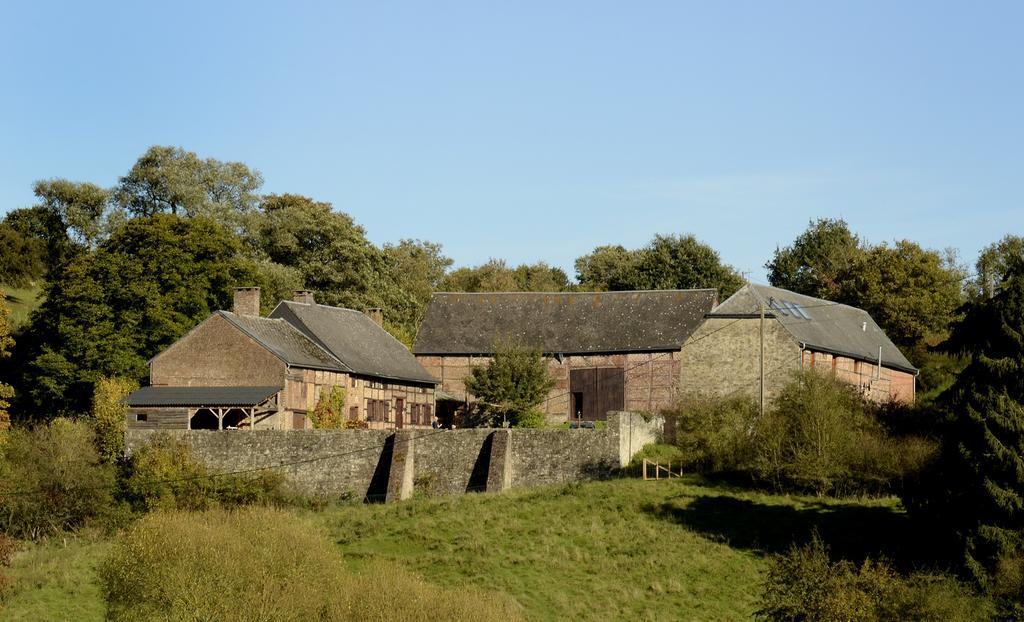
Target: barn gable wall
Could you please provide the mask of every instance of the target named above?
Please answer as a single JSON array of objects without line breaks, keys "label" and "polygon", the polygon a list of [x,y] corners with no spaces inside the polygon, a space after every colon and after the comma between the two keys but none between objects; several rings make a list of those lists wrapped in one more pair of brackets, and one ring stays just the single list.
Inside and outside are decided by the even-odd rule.
[{"label": "barn gable wall", "polygon": [[152,360],[150,366],[151,384],[155,386],[283,386],[285,378],[285,363],[221,317],[213,315]]}]

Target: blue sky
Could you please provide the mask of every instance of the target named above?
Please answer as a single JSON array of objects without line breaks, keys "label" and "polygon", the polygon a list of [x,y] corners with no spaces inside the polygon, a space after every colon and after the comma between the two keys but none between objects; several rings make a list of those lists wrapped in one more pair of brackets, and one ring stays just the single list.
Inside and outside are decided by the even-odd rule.
[{"label": "blue sky", "polygon": [[1007,233],[1024,233],[1024,17],[1020,2],[546,2],[71,3],[21,2],[4,6],[0,34],[0,212],[32,204],[31,182],[57,176],[112,186],[150,144],[176,144],[206,157],[242,161],[264,173],[265,191],[304,193],[352,214],[377,244],[409,237],[439,241],[460,266],[499,257],[515,263],[543,260],[571,271],[573,259],[601,244],[643,245],[656,233],[693,233],[719,250],[724,260],[760,280],[775,246],[790,243],[812,218],[841,216],[871,242],[908,238],[933,248],[955,247],[972,263],[978,249]]}]

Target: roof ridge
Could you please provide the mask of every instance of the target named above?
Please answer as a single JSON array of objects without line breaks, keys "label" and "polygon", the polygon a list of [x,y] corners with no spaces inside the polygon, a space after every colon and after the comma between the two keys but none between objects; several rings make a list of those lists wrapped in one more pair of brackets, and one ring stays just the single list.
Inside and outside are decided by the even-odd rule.
[{"label": "roof ridge", "polygon": [[245,316],[222,310],[216,311],[256,342],[289,365],[287,358],[278,352],[267,342],[239,321],[240,318],[253,318],[259,320],[265,320],[277,323],[282,323],[316,348],[324,352],[330,360],[338,364],[343,368],[350,369],[350,366],[333,354],[291,323],[284,319],[259,316]]},{"label": "roof ridge", "polygon": [[661,293],[709,292],[717,292],[717,288],[690,288],[686,289],[658,289],[636,290],[592,291],[561,292],[557,291],[533,292],[504,291],[494,292],[463,292],[453,291],[433,292],[432,296],[441,295],[465,295],[469,296],[476,295],[612,295],[646,293],[650,294]]}]

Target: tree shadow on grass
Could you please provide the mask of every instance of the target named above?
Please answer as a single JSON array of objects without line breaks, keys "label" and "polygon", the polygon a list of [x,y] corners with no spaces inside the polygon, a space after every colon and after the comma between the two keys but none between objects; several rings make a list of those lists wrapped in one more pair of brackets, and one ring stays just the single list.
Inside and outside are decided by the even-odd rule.
[{"label": "tree shadow on grass", "polygon": [[802,506],[765,504],[729,496],[701,496],[694,498],[678,498],[659,504],[649,504],[643,508],[647,513],[679,524],[707,538],[726,543],[731,547],[767,554],[783,553],[792,546],[809,543],[815,534],[829,547],[832,559],[844,559],[859,563],[867,558],[885,558],[899,568],[912,569],[945,565],[935,549],[929,546],[929,538],[912,524],[906,514],[892,508],[845,503],[804,502]]}]

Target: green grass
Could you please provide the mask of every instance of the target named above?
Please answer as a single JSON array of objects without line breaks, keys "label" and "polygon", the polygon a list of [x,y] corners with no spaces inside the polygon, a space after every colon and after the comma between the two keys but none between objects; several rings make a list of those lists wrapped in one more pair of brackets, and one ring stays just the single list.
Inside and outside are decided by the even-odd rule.
[{"label": "green grass", "polygon": [[[781,551],[818,533],[837,555],[853,559],[882,555],[892,558],[909,554],[910,529],[895,500],[843,501],[752,492],[690,478],[655,481],[628,479],[446,498],[418,499],[394,505],[350,505],[333,507],[311,515],[326,526],[341,554],[354,568],[376,558],[395,561],[439,585],[458,586],[469,584],[506,593],[520,603],[530,620],[749,620],[757,604],[767,554]],[[34,546],[16,557],[9,573],[14,579],[16,592],[0,620],[101,619],[103,607],[93,571],[109,546],[106,541],[82,539]]]},{"label": "green grass", "polygon": [[0,284],[0,289],[4,292],[7,305],[11,312],[10,319],[12,327],[17,327],[27,323],[29,316],[41,303],[43,294],[41,284],[37,283],[25,288],[12,288]]},{"label": "green grass", "polygon": [[[892,499],[855,503],[800,497],[777,496],[701,484],[696,478],[679,480],[647,482],[632,479],[485,495],[415,501],[391,506],[360,506],[333,508],[321,514],[345,557],[351,560],[386,558],[398,562],[443,585],[469,584],[506,592],[521,602],[530,620],[682,619],[710,621],[748,619],[756,608],[767,553],[786,549],[794,542],[806,542],[816,530],[843,554],[856,557],[862,520],[870,527],[904,532],[905,518]],[[860,555],[888,553],[889,545],[876,549],[861,546]],[[747,514],[723,517],[723,507],[728,515],[734,510]],[[766,525],[764,519],[782,520],[782,524]]]},{"label": "green grass", "polygon": [[16,554],[10,568],[5,570],[14,583],[14,592],[4,606],[0,606],[0,620],[38,622],[55,620],[75,620],[79,622],[103,621],[105,608],[95,574],[97,565],[110,547],[111,541],[93,536],[57,538],[36,544],[28,544]]}]

